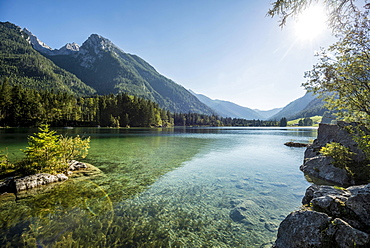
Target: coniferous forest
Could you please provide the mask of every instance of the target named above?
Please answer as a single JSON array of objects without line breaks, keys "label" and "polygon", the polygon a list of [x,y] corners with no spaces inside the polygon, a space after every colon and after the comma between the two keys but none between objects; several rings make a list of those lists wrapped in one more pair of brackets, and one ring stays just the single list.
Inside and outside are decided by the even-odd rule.
[{"label": "coniferous forest", "polygon": [[5,79],[0,87],[0,126],[25,127],[38,126],[42,124],[47,123],[53,126],[93,126],[126,127],[130,126],[134,127],[185,126],[278,126],[280,122],[274,121],[248,120],[235,118],[225,118],[195,113],[172,113],[159,107],[158,104],[146,99],[122,93],[99,96],[98,95],[81,97],[66,92],[62,92],[51,90],[39,90],[27,88],[20,85],[11,85],[8,79]]},{"label": "coniferous forest", "polygon": [[172,124],[169,112],[159,108],[157,104],[151,101],[122,93],[115,95],[80,97],[64,92],[55,92],[51,90],[40,91],[23,87],[19,85],[11,86],[6,79],[2,84],[0,90],[0,126],[20,126],[24,127],[35,126],[45,123],[55,126],[109,126],[113,127],[126,126],[146,127],[153,126],[167,126]]}]

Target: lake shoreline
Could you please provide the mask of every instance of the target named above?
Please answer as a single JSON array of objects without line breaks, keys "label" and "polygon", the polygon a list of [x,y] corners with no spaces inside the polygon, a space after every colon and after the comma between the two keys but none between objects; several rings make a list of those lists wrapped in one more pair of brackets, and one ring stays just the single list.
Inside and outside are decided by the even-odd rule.
[{"label": "lake shoreline", "polygon": [[[307,189],[305,195],[302,200],[303,205],[300,210],[290,213],[280,224],[276,241],[272,248],[285,248],[326,247],[341,247],[345,248],[360,247],[370,247],[370,209],[367,208],[370,204],[370,184],[365,184],[359,185],[345,169],[341,169],[333,165],[334,159],[321,155],[318,151],[329,142],[338,142],[356,152],[358,161],[359,162],[366,158],[358,148],[352,139],[345,127],[352,124],[343,123],[339,121],[337,125],[320,124],[317,138],[312,145],[308,146],[305,152],[304,163],[299,169],[311,178],[317,178],[322,181],[314,180],[312,185]],[[320,185],[323,181],[324,183],[339,186]]]}]

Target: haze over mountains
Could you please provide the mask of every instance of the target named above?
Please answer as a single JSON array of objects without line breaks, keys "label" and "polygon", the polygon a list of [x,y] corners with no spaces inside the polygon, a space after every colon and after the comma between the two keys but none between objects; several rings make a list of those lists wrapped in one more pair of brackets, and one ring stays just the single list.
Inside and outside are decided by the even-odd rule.
[{"label": "haze over mountains", "polygon": [[0,23],[1,39],[0,53],[1,77],[9,77],[14,81],[28,87],[42,89],[52,89],[69,92],[78,95],[107,94],[123,92],[148,99],[158,103],[160,107],[175,112],[187,113],[191,112],[211,115],[215,114],[225,117],[266,120],[271,119],[277,120],[283,117],[290,118],[314,115],[320,110],[322,113],[322,101],[317,99],[309,93],[289,104],[284,109],[275,109],[267,111],[253,110],[228,101],[213,100],[203,95],[188,91],[182,86],[165,77],[157,72],[154,67],[139,57],[125,52],[107,39],[97,34],[93,34],[80,46],[75,43],[69,43],[59,49],[53,49],[39,39],[28,30],[7,22]]},{"label": "haze over mountains", "polygon": [[275,114],[279,112],[282,108],[278,108],[271,110],[265,111],[257,110],[253,110],[249,108],[238,105],[229,101],[219,100],[214,100],[202,94],[197,94],[190,90],[188,90],[192,93],[201,101],[210,107],[219,115],[223,117],[239,118],[251,120],[255,119],[266,120]]}]

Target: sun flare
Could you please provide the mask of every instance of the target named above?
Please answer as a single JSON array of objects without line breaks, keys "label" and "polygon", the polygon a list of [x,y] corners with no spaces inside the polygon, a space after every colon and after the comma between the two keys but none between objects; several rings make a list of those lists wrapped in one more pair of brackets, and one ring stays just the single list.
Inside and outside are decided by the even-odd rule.
[{"label": "sun flare", "polygon": [[326,16],[324,11],[322,7],[318,6],[314,6],[306,10],[299,16],[295,25],[295,30],[297,37],[301,40],[312,40],[319,36],[323,31],[326,27]]}]

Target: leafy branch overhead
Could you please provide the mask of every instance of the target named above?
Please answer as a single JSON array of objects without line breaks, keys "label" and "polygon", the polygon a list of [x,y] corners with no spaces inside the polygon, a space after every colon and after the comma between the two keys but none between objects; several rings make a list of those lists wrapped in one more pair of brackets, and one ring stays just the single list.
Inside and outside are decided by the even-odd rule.
[{"label": "leafy branch overhead", "polygon": [[321,4],[325,7],[328,18],[328,23],[333,31],[339,31],[345,26],[351,23],[356,17],[356,15],[364,10],[369,8],[369,4],[365,3],[362,8],[352,0],[297,0],[277,0],[271,4],[271,7],[268,12],[267,15],[271,17],[279,16],[281,18],[279,22],[279,26],[284,27],[287,23],[288,18],[295,18],[300,15],[303,11],[316,4]]}]

